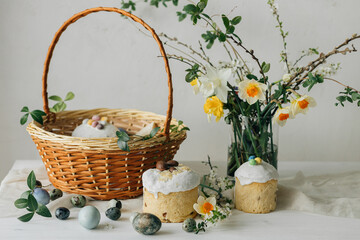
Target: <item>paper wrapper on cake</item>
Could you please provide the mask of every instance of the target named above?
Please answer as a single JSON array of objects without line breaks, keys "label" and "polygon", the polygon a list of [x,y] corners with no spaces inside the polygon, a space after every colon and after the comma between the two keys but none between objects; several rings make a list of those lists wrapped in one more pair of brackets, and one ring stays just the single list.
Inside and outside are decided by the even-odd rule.
[{"label": "paper wrapper on cake", "polygon": [[144,188],[143,203],[143,212],[155,214],[162,222],[175,223],[182,222],[186,219],[191,217],[194,218],[197,214],[193,208],[193,204],[197,202],[198,194],[198,186],[200,182],[200,176],[189,168],[180,164],[174,170],[170,171],[169,170],[161,171],[157,169],[148,169],[143,175],[143,184]]},{"label": "paper wrapper on cake", "polygon": [[250,165],[249,162],[245,162],[235,173],[236,180],[235,187],[235,205],[236,209],[249,213],[268,213],[276,209],[276,205],[277,197],[276,197],[278,178],[278,174],[275,168],[271,165],[265,162],[263,162],[257,165]]},{"label": "paper wrapper on cake", "polygon": [[191,190],[180,192],[173,192],[166,195],[162,193],[158,193],[158,198],[155,198],[154,194],[150,193],[144,187],[143,206],[143,212],[155,214],[162,222],[170,222],[175,223],[182,222],[188,218],[194,218],[197,214],[193,207],[194,203],[196,203],[198,196],[198,187]]}]

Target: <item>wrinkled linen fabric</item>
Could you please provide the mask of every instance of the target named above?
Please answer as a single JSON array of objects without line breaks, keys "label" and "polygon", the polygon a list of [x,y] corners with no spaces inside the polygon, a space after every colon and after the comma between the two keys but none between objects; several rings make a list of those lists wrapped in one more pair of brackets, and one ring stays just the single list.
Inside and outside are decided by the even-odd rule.
[{"label": "wrinkled linen fabric", "polygon": [[277,210],[295,210],[331,216],[354,218],[360,218],[360,171],[352,171],[354,172],[349,172],[306,177],[302,172],[298,172],[295,177],[288,179],[280,179],[279,183],[278,200]]},{"label": "wrinkled linen fabric", "polygon": [[[314,176],[304,176],[303,172],[298,172],[295,177],[285,179],[280,177],[279,182],[278,201],[276,211],[287,210],[294,210],[331,216],[354,218],[360,218],[360,171]],[[9,173],[2,182],[0,188],[0,207],[1,217],[18,217],[28,212],[23,209],[17,209],[14,205],[14,201],[20,197],[22,193],[28,190],[26,182],[27,177],[31,170],[29,169],[11,169]],[[60,206],[72,208],[71,215],[75,216],[80,209],[71,207],[70,199],[74,194],[66,194],[61,198],[51,202],[47,205],[52,214]],[[142,196],[134,199],[122,200],[124,215],[128,215],[132,212],[142,211]],[[47,177],[44,167],[34,169],[37,179],[41,181],[44,186],[51,184]],[[101,212],[105,212],[109,201],[93,201],[88,197],[88,205],[96,206]],[[45,189],[50,190],[54,188],[50,185]]]}]

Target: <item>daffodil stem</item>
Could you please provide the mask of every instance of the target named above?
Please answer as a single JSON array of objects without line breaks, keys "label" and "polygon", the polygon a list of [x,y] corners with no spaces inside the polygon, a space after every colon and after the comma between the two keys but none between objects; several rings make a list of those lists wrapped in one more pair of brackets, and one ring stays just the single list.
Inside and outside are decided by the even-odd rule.
[{"label": "daffodil stem", "polygon": [[274,166],[274,157],[275,155],[274,150],[273,135],[272,121],[271,118],[269,123],[270,127],[270,133],[271,149],[271,153],[272,151],[271,157],[272,159],[271,160],[272,162],[270,164],[277,168],[278,167]]},{"label": "daffodil stem", "polygon": [[[251,127],[249,126],[245,126],[245,130],[248,132],[252,145],[254,149],[256,156],[260,156],[259,155],[257,148],[255,144],[255,141],[253,137],[252,133],[249,128]],[[242,116],[246,117],[246,116],[242,108],[241,103],[238,98],[238,96],[234,90],[234,89],[229,83],[228,85],[230,88],[232,92],[235,97],[235,100],[237,103],[241,112]]]},{"label": "daffodil stem", "polygon": [[204,188],[207,188],[218,193],[221,198],[221,191],[218,190],[207,185],[200,183],[200,186]]}]

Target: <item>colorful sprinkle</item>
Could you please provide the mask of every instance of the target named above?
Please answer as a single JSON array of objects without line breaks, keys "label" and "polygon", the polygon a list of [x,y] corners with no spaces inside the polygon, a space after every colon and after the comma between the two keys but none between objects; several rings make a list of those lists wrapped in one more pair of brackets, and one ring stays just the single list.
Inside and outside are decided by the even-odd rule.
[{"label": "colorful sprinkle", "polygon": [[89,119],[91,120],[88,120],[87,124],[91,126],[93,122],[93,120]]},{"label": "colorful sprinkle", "polygon": [[257,164],[261,164],[262,163],[262,159],[258,157],[256,157],[255,160],[257,163]]},{"label": "colorful sprinkle", "polygon": [[99,121],[107,121],[109,119],[106,117],[101,117],[101,120]]},{"label": "colorful sprinkle", "polygon": [[250,165],[257,165],[257,161],[254,159],[250,159],[249,162]]},{"label": "colorful sprinkle", "polygon": [[253,155],[249,157],[248,161],[252,160],[250,159],[255,159],[255,156]]}]

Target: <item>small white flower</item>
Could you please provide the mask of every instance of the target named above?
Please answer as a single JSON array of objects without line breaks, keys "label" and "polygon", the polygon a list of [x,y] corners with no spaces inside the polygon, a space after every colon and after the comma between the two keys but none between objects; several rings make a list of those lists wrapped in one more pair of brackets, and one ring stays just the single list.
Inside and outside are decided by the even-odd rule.
[{"label": "small white flower", "polygon": [[282,78],[283,81],[285,82],[289,82],[291,79],[291,74],[284,74]]},{"label": "small white flower", "polygon": [[277,122],[276,123],[280,126],[284,126],[285,125],[288,118],[293,118],[293,115],[291,111],[290,106],[286,106],[288,107],[282,108],[277,109],[277,110],[273,118],[273,123]]},{"label": "small white flower", "polygon": [[291,105],[290,108],[293,116],[298,115],[296,114],[301,113],[306,114],[309,108],[310,107],[314,107],[316,106],[316,102],[315,99],[309,96],[305,95],[304,95],[300,97],[291,101]]}]

